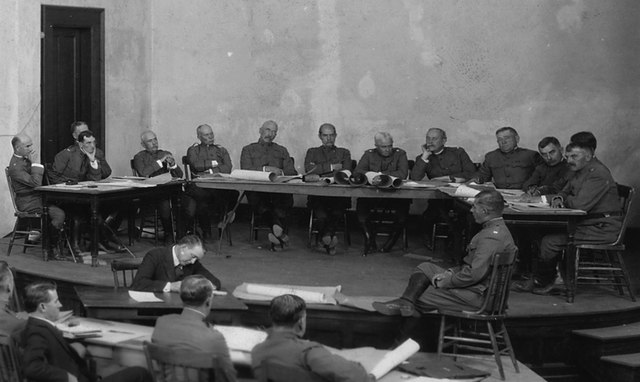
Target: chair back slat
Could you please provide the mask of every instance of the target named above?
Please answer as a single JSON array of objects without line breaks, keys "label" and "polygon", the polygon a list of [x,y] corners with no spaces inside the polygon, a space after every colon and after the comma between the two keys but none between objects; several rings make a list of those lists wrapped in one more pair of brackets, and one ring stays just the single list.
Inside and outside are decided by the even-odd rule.
[{"label": "chair back slat", "polygon": [[517,251],[509,253],[499,253],[493,256],[490,268],[491,269],[489,285],[485,291],[485,297],[481,308],[476,312],[477,314],[504,315],[507,305],[509,294],[509,288],[515,262]]},{"label": "chair back slat", "polygon": [[629,221],[628,217],[631,207],[635,191],[633,187],[617,184],[618,194],[620,200],[622,211],[622,223],[620,231],[614,245],[622,245],[624,242],[624,238]]},{"label": "chair back slat", "polygon": [[7,166],[5,169],[5,174],[7,181],[8,188],[10,192],[11,199],[16,215],[17,215],[24,212],[18,210],[18,208],[16,202],[16,196],[14,188],[12,182],[12,180],[9,174],[9,169]]},{"label": "chair back slat", "polygon": [[[111,270],[113,274],[114,282],[114,287],[117,291],[120,287],[129,288],[142,261],[142,258],[129,258],[125,259],[116,259],[111,261]],[[122,277],[122,285],[120,282],[120,274]],[[127,276],[128,273],[129,279]]]},{"label": "chair back slat", "polygon": [[177,349],[173,347],[162,346],[144,341],[143,346],[148,368],[152,375],[155,382],[215,382],[219,367],[219,363],[217,358],[209,353],[190,349]]},{"label": "chair back slat", "polygon": [[185,178],[187,181],[191,181],[192,179],[191,167],[187,159],[187,156],[182,156],[182,162],[185,169]]},{"label": "chair back slat", "polygon": [[22,371],[20,360],[18,356],[17,347],[9,333],[5,333],[0,330],[0,381],[7,382],[23,382]]}]

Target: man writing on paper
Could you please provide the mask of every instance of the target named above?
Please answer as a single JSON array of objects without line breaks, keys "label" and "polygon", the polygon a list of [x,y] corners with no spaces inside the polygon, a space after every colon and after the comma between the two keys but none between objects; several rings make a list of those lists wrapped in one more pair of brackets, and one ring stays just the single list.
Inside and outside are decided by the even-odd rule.
[{"label": "man writing on paper", "polygon": [[[133,166],[138,175],[144,177],[149,178],[168,173],[173,177],[182,178],[183,174],[182,170],[177,163],[171,152],[159,149],[158,139],[155,133],[148,129],[141,134],[141,144],[144,149],[136,154],[133,159]],[[173,225],[171,217],[171,205],[170,200],[166,199],[160,201],[157,206],[164,234],[164,243],[167,244],[173,241]],[[184,205],[187,206],[191,201],[185,201]]]},{"label": "man writing on paper", "polygon": [[276,297],[271,301],[269,313],[272,323],[267,339],[253,348],[252,353],[252,366],[254,373],[258,380],[267,380],[263,377],[265,364],[283,365],[291,369],[299,370],[300,375],[307,374],[310,380],[364,382],[375,381],[374,376],[370,374],[358,363],[347,360],[341,356],[332,354],[322,345],[318,343],[301,339],[306,330],[306,305],[303,299],[294,295],[287,294]]},{"label": "man writing on paper", "polygon": [[565,185],[571,173],[569,166],[563,155],[563,150],[557,138],[553,137],[545,137],[538,143],[538,150],[544,162],[538,165],[529,179],[524,182],[522,189],[530,195],[535,196],[554,194],[558,193]]},{"label": "man writing on paper", "polygon": [[[321,146],[308,149],[305,158],[305,172],[325,176],[333,176],[337,171],[346,170],[352,171],[352,162],[349,150],[335,145],[337,134],[335,126],[328,123],[320,125],[318,136],[322,142]],[[351,206],[350,198],[339,197],[311,196],[307,200],[307,206],[313,210],[319,237],[328,255],[335,255],[338,241],[335,233],[338,221],[344,215],[344,211]]]},{"label": "man writing on paper", "polygon": [[[30,314],[26,327],[22,335],[24,349],[23,356],[23,373],[28,380],[42,382],[88,382],[93,380],[84,358],[86,350],[80,343],[68,343],[54,323],[59,318],[61,305],[58,296],[55,284],[48,282],[38,282],[25,287],[25,308]],[[102,382],[151,382],[151,377],[148,371],[142,367],[130,367],[103,378]]]},{"label": "man writing on paper", "polygon": [[374,302],[373,306],[375,310],[385,315],[392,315],[413,316],[416,310],[422,314],[440,308],[459,310],[472,310],[480,307],[483,300],[483,295],[489,281],[490,265],[493,257],[497,254],[507,253],[515,255],[517,248],[509,231],[502,217],[505,202],[501,194],[493,189],[477,193],[471,212],[476,222],[483,225],[481,231],[472,238],[467,248],[468,254],[463,260],[463,264],[449,269],[444,269],[432,263],[427,262],[420,264],[410,278],[408,285],[400,298],[386,302]]},{"label": "man writing on paper", "polygon": [[130,288],[137,291],[160,292],[179,292],[182,280],[187,276],[197,274],[202,275],[211,282],[218,290],[221,286],[220,280],[217,278],[202,265],[201,261],[205,253],[201,240],[197,235],[185,235],[177,244],[172,246],[152,249],[145,255]]},{"label": "man writing on paper", "polygon": [[[365,242],[364,255],[377,251],[375,227],[369,221],[369,217],[373,208],[392,209],[396,211],[393,231],[381,248],[381,252],[390,252],[401,234],[408,216],[411,200],[405,199],[377,198],[359,198],[357,202],[356,211],[363,233]],[[403,149],[393,147],[393,137],[388,132],[379,132],[374,135],[375,148],[365,151],[355,169],[355,173],[378,172],[403,179],[407,179],[408,171],[408,162],[406,153]]]},{"label": "man writing on paper", "polygon": [[[418,182],[426,176],[429,180],[437,178],[455,182],[464,182],[473,177],[476,170],[475,166],[464,149],[459,147],[446,147],[447,137],[446,132],[438,128],[430,128],[426,134],[426,143],[421,146],[422,154],[416,157],[414,166],[409,178]],[[452,234],[454,252],[462,252],[462,228],[459,223],[458,217],[453,207],[453,199],[434,199],[428,201],[428,206],[423,214],[426,230],[426,237],[430,239],[433,226],[438,220],[443,221],[449,226]],[[454,253],[455,260],[459,262],[462,257]]]},{"label": "man writing on paper", "polygon": [[[582,141],[569,143],[566,148],[567,162],[570,169],[574,174],[559,194],[551,198],[552,207],[564,207],[583,210],[587,212],[586,216],[578,222],[575,232],[574,243],[578,244],[593,243],[611,243],[616,240],[622,225],[622,213],[616,184],[608,168],[594,157],[594,151],[595,143]],[[565,233],[557,233],[544,236],[541,240],[537,271],[534,276],[543,286],[533,289],[533,293],[540,294],[547,294],[552,291],[556,277],[556,264],[559,257],[566,248],[569,236]]]},{"label": "man writing on paper", "polygon": [[223,335],[212,326],[206,319],[211,310],[211,301],[215,287],[208,279],[201,275],[192,275],[184,278],[180,287],[180,297],[184,306],[182,313],[167,315],[157,318],[151,341],[156,344],[178,349],[196,350],[208,354],[218,359],[221,373],[216,375],[215,382],[236,382],[236,372],[230,358],[228,346]]},{"label": "man writing on paper", "polygon": [[[241,154],[241,169],[276,173],[278,175],[297,175],[293,161],[287,149],[274,142],[278,131],[278,125],[270,120],[263,123],[259,130],[260,137],[258,141],[243,147]],[[268,223],[273,230],[269,235],[272,251],[279,245],[282,249],[288,242],[288,237],[285,233],[287,215],[293,206],[293,196],[289,194],[256,192],[246,192],[248,202],[257,219]]]},{"label": "man writing on paper", "polygon": [[[44,166],[38,163],[36,152],[31,138],[24,134],[13,136],[12,142],[13,154],[8,167],[8,174],[11,180],[12,186],[15,193],[15,203],[18,210],[22,212],[35,213],[42,213],[42,199],[40,195],[34,188],[43,185]],[[51,225],[54,229],[58,239],[62,238],[63,232],[61,232],[65,218],[65,214],[63,210],[54,205],[48,205],[48,209]],[[59,258],[59,254],[56,254],[57,247],[55,244],[57,240],[51,240],[52,248],[46,248],[53,253],[48,257],[54,259]]]}]

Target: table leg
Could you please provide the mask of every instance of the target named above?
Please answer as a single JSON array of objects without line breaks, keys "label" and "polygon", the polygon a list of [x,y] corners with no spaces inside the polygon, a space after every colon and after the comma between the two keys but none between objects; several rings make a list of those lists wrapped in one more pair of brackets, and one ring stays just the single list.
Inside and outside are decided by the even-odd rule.
[{"label": "table leg", "polygon": [[49,226],[49,211],[47,201],[46,194],[42,193],[42,201],[43,205],[42,210],[42,217],[41,221],[42,227],[41,226],[42,236],[42,253],[44,261],[48,261],[48,253],[50,246],[50,237],[48,228]]},{"label": "table leg", "polygon": [[91,223],[92,235],[91,258],[91,267],[98,267],[98,252],[100,236],[100,228],[98,218],[98,202],[96,197],[91,200]]},{"label": "table leg", "polygon": [[568,237],[568,242],[565,254],[565,260],[566,272],[565,279],[566,301],[569,303],[573,303],[576,289],[576,280],[575,276],[576,266],[576,248],[574,242],[574,238],[576,226],[576,218],[569,218],[567,227]]}]

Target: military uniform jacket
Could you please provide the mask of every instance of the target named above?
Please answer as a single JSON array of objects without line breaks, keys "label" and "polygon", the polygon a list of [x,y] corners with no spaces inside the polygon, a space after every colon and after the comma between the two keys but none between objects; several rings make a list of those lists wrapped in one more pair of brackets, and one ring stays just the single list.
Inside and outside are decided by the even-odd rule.
[{"label": "military uniform jacket", "polygon": [[477,173],[479,180],[483,182],[487,182],[492,180],[496,187],[502,189],[521,189],[525,181],[529,179],[534,170],[537,165],[542,163],[542,159],[538,153],[532,150],[516,147],[511,153],[504,153],[498,149],[486,154],[484,161]]},{"label": "military uniform jacket", "polygon": [[175,169],[169,169],[166,163],[159,165],[157,161],[167,154],[171,154],[169,151],[159,150],[153,153],[143,150],[138,153],[134,156],[133,163],[134,168],[139,175],[143,177],[153,177],[170,172],[172,177],[181,178],[183,177],[183,172],[177,163]]},{"label": "military uniform jacket", "polygon": [[309,374],[309,380],[320,381],[368,382],[374,380],[359,363],[347,360],[341,356],[332,354],[322,345],[316,342],[301,339],[294,332],[271,331],[265,341],[255,346],[252,352],[252,368],[257,379],[261,381],[262,370],[260,364],[264,361],[273,361],[293,367]]},{"label": "military uniform jacket", "polygon": [[106,160],[103,152],[97,147],[95,157],[98,164],[98,169],[94,169],[90,164],[89,158],[83,153],[78,145],[74,144],[58,153],[55,157],[52,171],[50,175],[50,180],[52,184],[62,183],[69,181],[80,181],[91,180],[95,181],[104,179],[110,176],[112,171]]},{"label": "military uniform jacket", "polygon": [[12,155],[9,166],[8,173],[12,183],[16,196],[16,204],[19,211],[24,212],[39,212],[42,207],[41,196],[33,189],[42,185],[44,170],[43,166],[32,166],[31,162],[28,158]]},{"label": "military uniform jacket", "polygon": [[522,190],[527,191],[530,186],[537,186],[541,194],[556,194],[566,185],[567,181],[572,175],[566,160],[563,159],[562,161],[554,166],[549,166],[546,162],[537,166],[532,175],[523,185]]},{"label": "military uniform jacket", "polygon": [[343,170],[351,170],[352,163],[350,151],[344,148],[340,148],[335,146],[329,147],[323,146],[308,149],[306,154],[304,163],[305,167],[305,172],[316,174],[332,174],[331,165],[340,164]]},{"label": "military uniform jacket", "polygon": [[[616,212],[620,212],[621,208],[616,184],[608,168],[595,158],[580,170],[574,173],[574,175],[567,183],[559,195],[563,197],[565,206],[569,208],[585,210],[589,215]],[[580,222],[580,224],[589,225],[596,224],[603,221],[621,224],[621,216],[615,217],[602,217],[588,218]]]},{"label": "military uniform jacket", "polygon": [[462,178],[466,180],[472,178],[476,171],[475,166],[464,149],[459,147],[444,147],[441,153],[437,154],[432,153],[428,158],[428,162],[422,161],[422,155],[418,155],[415,160],[415,164],[411,172],[410,179],[417,181],[422,180],[425,175],[430,179],[445,176],[450,176]]},{"label": "military uniform jacket", "polygon": [[[230,173],[232,169],[232,162],[229,153],[224,147],[215,144],[211,145],[195,144],[187,150],[187,162],[191,168],[192,174],[199,175],[207,173],[211,174],[218,173]],[[217,162],[216,166],[213,165],[213,161]]]},{"label": "military uniform jacket", "polygon": [[293,161],[286,148],[273,142],[266,143],[259,138],[259,141],[243,147],[241,154],[241,169],[248,170],[262,171],[264,166],[270,166],[282,169],[285,175],[297,175]]},{"label": "military uniform jacket", "polygon": [[186,308],[179,314],[171,314],[160,317],[156,320],[155,327],[151,339],[153,343],[163,346],[167,346],[176,349],[186,349],[199,351],[210,355],[217,358],[221,369],[219,374],[216,374],[216,382],[236,382],[236,372],[230,357],[228,346],[223,335],[212,326],[204,321],[205,318],[199,312]]},{"label": "military uniform jacket", "polygon": [[456,288],[464,288],[483,294],[487,287],[489,282],[490,265],[493,258],[496,254],[506,253],[515,255],[517,248],[514,242],[511,234],[504,222],[503,218],[496,218],[484,223],[482,229],[471,240],[467,248],[467,254],[463,260],[463,265],[458,267],[452,268],[453,273],[447,273],[447,275],[439,284],[441,288],[449,289]]},{"label": "military uniform jacket", "polygon": [[406,179],[408,172],[408,162],[406,152],[399,148],[393,148],[390,156],[386,157],[380,155],[376,149],[370,149],[364,152],[362,157],[356,167],[355,172],[361,173],[365,173],[370,171],[384,173],[382,174],[398,177],[402,179]]}]

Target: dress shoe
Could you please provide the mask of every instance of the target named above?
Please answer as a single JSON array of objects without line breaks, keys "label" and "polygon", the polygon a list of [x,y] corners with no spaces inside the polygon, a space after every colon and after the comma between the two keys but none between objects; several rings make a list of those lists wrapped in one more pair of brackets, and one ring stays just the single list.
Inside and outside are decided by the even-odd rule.
[{"label": "dress shoe", "polygon": [[390,235],[380,250],[380,252],[386,253],[391,252],[391,251],[402,233],[402,231],[397,230],[390,234]]},{"label": "dress shoe", "polygon": [[565,291],[564,290],[561,285],[555,284],[555,282],[552,282],[545,286],[537,287],[533,288],[532,293],[539,295],[556,295],[561,294]]},{"label": "dress shoe", "polygon": [[535,287],[536,287],[535,282],[533,278],[531,278],[527,280],[521,280],[512,282],[510,289],[511,291],[520,292],[532,292]]},{"label": "dress shoe", "polygon": [[400,315],[404,317],[410,317],[414,315],[415,309],[413,303],[401,298],[393,300],[386,302],[373,302],[372,305],[375,310],[380,313],[384,315],[393,316]]}]

